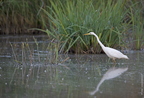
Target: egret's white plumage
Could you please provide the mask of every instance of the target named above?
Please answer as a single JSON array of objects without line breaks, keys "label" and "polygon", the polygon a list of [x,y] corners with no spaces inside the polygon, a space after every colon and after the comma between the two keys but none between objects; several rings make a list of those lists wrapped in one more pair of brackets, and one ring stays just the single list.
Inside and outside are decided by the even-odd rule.
[{"label": "egret's white plumage", "polygon": [[107,47],[104,46],[101,42],[98,37],[94,32],[91,32],[83,35],[94,35],[97,39],[98,43],[99,43],[103,50],[107,55],[107,56],[115,61],[116,58],[121,59],[121,58],[126,59],[130,59],[128,57],[119,51],[113,48]]}]

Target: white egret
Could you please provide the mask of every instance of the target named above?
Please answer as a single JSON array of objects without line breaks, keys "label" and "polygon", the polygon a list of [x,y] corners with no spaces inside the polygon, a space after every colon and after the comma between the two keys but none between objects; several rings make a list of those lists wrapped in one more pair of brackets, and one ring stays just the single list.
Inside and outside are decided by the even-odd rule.
[{"label": "white egret", "polygon": [[102,44],[98,37],[94,32],[91,32],[83,35],[94,35],[97,39],[98,43],[99,43],[103,50],[109,58],[111,58],[115,63],[115,59],[122,59],[120,58],[126,59],[130,59],[128,57],[119,51],[113,48],[107,47]]}]

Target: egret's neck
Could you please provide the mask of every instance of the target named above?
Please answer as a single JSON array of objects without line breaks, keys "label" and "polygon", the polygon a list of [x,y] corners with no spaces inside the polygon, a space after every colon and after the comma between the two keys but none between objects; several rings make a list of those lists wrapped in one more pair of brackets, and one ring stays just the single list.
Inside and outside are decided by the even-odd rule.
[{"label": "egret's neck", "polygon": [[97,40],[98,42],[103,49],[105,47],[101,42],[96,34],[93,35],[97,38]]}]

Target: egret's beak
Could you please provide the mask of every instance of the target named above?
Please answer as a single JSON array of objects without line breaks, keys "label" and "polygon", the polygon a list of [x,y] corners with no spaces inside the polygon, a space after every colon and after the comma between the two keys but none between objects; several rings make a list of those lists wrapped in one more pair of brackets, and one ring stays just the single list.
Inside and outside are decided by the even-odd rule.
[{"label": "egret's beak", "polygon": [[87,34],[83,34],[86,35],[90,35],[90,33],[85,33]]}]

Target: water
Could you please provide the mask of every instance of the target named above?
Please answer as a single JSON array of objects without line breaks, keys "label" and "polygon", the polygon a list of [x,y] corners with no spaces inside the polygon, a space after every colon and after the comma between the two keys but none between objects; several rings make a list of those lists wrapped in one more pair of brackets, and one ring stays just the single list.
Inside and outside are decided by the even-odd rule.
[{"label": "water", "polygon": [[[39,97],[46,98],[144,98],[144,90],[143,92],[144,86],[144,52],[140,51],[129,51],[128,53],[124,53],[131,59],[127,60],[117,60],[117,63],[115,64],[110,60],[108,58],[105,54],[93,54],[69,55],[62,55],[64,54],[59,55],[59,60],[55,61],[51,53],[46,49],[49,42],[45,36],[8,36],[10,37],[1,36],[0,41],[1,39],[0,48],[1,51],[0,56],[0,98],[41,98]],[[24,49],[22,44],[27,44],[28,42],[29,48],[25,45]],[[37,46],[35,41],[39,44]],[[51,59],[54,62],[50,62]]]}]

